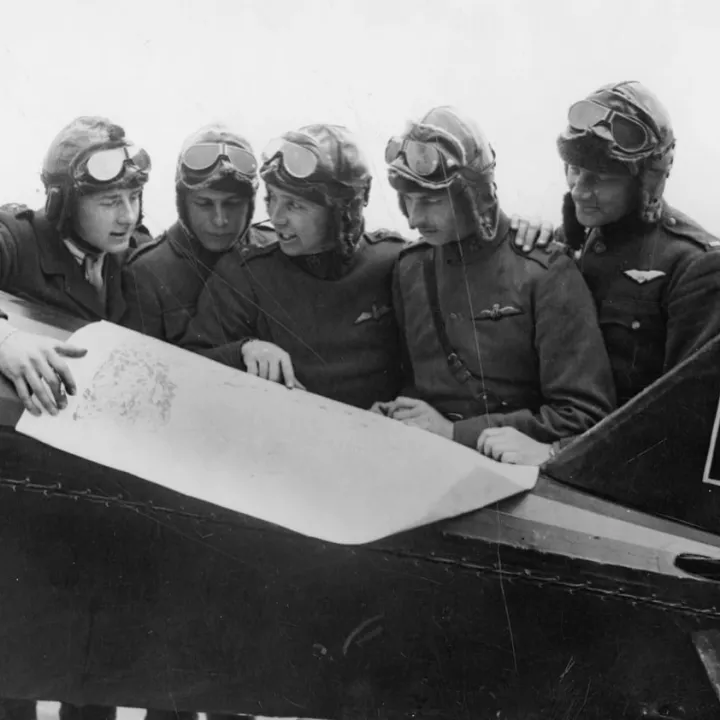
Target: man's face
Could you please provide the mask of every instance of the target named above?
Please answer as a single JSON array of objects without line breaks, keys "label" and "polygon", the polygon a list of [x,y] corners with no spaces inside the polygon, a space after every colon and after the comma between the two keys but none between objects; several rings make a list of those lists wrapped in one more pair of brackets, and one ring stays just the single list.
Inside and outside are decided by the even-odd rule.
[{"label": "man's face", "polygon": [[335,246],[335,238],[328,237],[331,215],[329,208],[315,203],[287,191],[271,185],[267,185],[266,205],[269,216],[278,237],[281,250],[291,256],[308,255],[331,249]]},{"label": "man's face", "polygon": [[115,189],[86,195],[78,198],[73,219],[75,230],[84,241],[101,251],[111,253],[118,253],[128,249],[130,238],[139,220],[141,189]]},{"label": "man's face", "polygon": [[204,248],[212,251],[219,252],[229,249],[245,229],[249,221],[250,202],[249,198],[225,191],[209,189],[197,189],[189,192],[186,197],[186,210],[190,228]]},{"label": "man's face", "polygon": [[417,192],[403,193],[402,197],[406,208],[410,228],[418,230],[425,241],[431,245],[438,246],[460,240],[472,234],[475,230],[473,218],[465,205],[448,191],[444,190],[436,192]]},{"label": "man's face", "polygon": [[638,189],[636,178],[629,175],[607,174],[594,172],[577,166],[569,165],[566,172],[567,181],[575,206],[577,219],[584,226],[589,228],[598,227],[617,221],[631,213],[638,205]]}]

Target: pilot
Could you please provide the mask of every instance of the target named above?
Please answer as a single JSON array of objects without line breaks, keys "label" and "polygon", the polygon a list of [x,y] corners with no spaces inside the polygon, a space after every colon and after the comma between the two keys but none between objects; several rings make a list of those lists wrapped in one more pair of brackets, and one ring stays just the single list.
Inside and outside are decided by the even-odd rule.
[{"label": "pilot", "polygon": [[390,139],[386,152],[389,179],[411,228],[419,230],[423,241],[402,250],[392,279],[396,313],[413,378],[403,395],[388,403],[379,403],[375,409],[395,419],[473,448],[485,428],[516,427],[539,441],[548,442],[583,432],[608,414],[615,405],[610,367],[590,294],[572,260],[560,252],[552,255],[536,250],[526,254],[516,247],[508,218],[500,209],[494,180],[495,154],[477,125],[450,107],[437,107],[409,127],[403,136]]},{"label": "pilot", "polygon": [[[637,81],[607,84],[569,107],[567,127],[556,142],[564,164],[569,191],[564,198],[561,234],[573,253],[594,298],[611,364],[620,405],[625,403],[720,333],[720,241],[689,217],[669,206],[662,197],[675,152],[675,138],[667,110],[652,92]],[[478,449],[494,457],[509,457],[541,464],[563,445],[550,447],[506,430],[487,432]]]},{"label": "pilot", "polygon": [[220,259],[199,300],[197,315],[190,323],[182,344],[227,364],[288,386],[305,385],[309,391],[355,406],[369,408],[374,401],[394,398],[400,383],[398,336],[391,305],[390,275],[404,240],[391,232],[365,232],[363,212],[369,198],[371,177],[368,165],[353,135],[343,126],[316,124],[286,133],[266,148],[260,173],[267,189],[266,206],[276,235],[275,242],[264,247],[235,247]]},{"label": "pilot", "polygon": [[148,243],[134,254],[123,270],[123,287],[127,310],[121,322],[125,326],[171,343],[176,343],[182,338],[190,318],[194,315],[200,292],[218,260],[234,247],[252,244],[263,245],[275,240],[271,229],[251,225],[258,182],[257,162],[250,144],[245,138],[222,125],[214,124],[200,129],[188,137],[183,144],[176,166],[176,187],[177,221],[153,243]]},{"label": "pilot", "polygon": [[[123,128],[102,117],[79,117],[64,128],[52,142],[43,163],[42,178],[46,191],[46,206],[37,212],[20,205],[0,212],[0,290],[43,303],[75,316],[89,320],[119,320],[125,311],[121,285],[121,268],[131,250],[151,239],[141,225],[142,189],[148,179],[151,166],[149,155],[129,141]],[[41,406],[53,414],[66,405],[65,392],[74,393],[75,385],[65,358],[84,355],[83,349],[18,331],[5,316],[0,322],[0,372],[10,379],[27,410],[39,415]]]}]

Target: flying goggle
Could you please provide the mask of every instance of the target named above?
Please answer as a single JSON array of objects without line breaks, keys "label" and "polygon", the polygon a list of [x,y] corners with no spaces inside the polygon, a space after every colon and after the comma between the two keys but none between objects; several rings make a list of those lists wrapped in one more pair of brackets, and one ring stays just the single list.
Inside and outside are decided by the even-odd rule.
[{"label": "flying goggle", "polygon": [[270,142],[262,153],[263,162],[268,163],[277,156],[281,156],[284,169],[288,174],[297,179],[306,179],[312,176],[317,170],[320,161],[317,155],[308,148],[293,142],[279,138]]},{"label": "flying goggle", "polygon": [[448,171],[452,171],[460,167],[460,163],[437,144],[432,142],[423,142],[410,139],[405,139],[394,137],[386,144],[385,159],[388,164],[392,164],[399,156],[404,156],[407,166],[414,174],[428,178],[442,170],[444,175],[448,176]]},{"label": "flying goggle", "polygon": [[80,164],[76,177],[101,183],[106,183],[115,180],[121,176],[125,170],[126,165],[134,165],[139,171],[148,172],[151,168],[151,162],[149,154],[143,149],[133,146],[125,146],[109,149],[96,151]]},{"label": "flying goggle", "polygon": [[222,158],[226,158],[235,170],[244,176],[253,177],[257,172],[257,162],[252,153],[237,146],[221,142],[207,142],[193,145],[182,154],[181,163],[188,169],[195,172],[205,172],[209,170]]},{"label": "flying goggle", "polygon": [[648,129],[639,121],[629,116],[603,106],[591,100],[582,100],[571,106],[568,115],[568,122],[573,129],[584,132],[589,131],[599,125],[603,125],[609,128],[615,146],[626,153],[635,154],[652,147],[653,141]]}]

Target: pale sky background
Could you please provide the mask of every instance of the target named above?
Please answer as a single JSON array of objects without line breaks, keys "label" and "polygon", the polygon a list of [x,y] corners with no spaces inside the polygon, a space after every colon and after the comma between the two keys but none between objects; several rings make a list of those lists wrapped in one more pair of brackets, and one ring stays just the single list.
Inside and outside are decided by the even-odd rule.
[{"label": "pale sky background", "polygon": [[[130,138],[150,151],[154,166],[145,197],[147,222],[158,233],[175,219],[173,176],[177,152],[184,137],[208,121],[225,121],[247,136],[258,154],[271,137],[308,122],[338,122],[356,130],[372,162],[375,179],[367,225],[407,230],[385,178],[383,155],[387,138],[403,129],[407,120],[439,104],[453,104],[477,119],[498,152],[497,178],[503,209],[558,221],[564,178],[554,139],[564,126],[568,105],[604,83],[626,79],[640,79],[659,95],[673,117],[679,147],[666,198],[717,234],[720,230],[720,6],[716,0],[129,0],[110,3],[99,0],[4,1],[0,73],[3,170],[0,180],[0,202],[23,202],[36,207],[44,203],[39,171],[45,150],[58,130],[78,114],[102,114],[125,126]],[[256,219],[264,217],[262,201]]]}]

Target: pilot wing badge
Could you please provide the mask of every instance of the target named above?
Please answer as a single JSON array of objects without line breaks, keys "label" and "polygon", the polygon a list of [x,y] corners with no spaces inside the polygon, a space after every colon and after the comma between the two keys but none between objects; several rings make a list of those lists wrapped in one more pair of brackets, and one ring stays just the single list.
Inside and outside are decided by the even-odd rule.
[{"label": "pilot wing badge", "polygon": [[494,303],[490,309],[483,309],[475,319],[478,320],[491,320],[496,321],[502,318],[522,314],[522,309],[510,305],[502,306],[498,303]]},{"label": "pilot wing badge", "polygon": [[623,273],[637,284],[644,284],[651,281],[666,275],[665,272],[657,270],[628,270]]},{"label": "pilot wing badge", "polygon": [[360,314],[354,322],[355,326],[362,323],[373,320],[377,321],[392,311],[391,310],[390,306],[386,305],[379,306],[374,303],[369,311],[360,312]]}]

